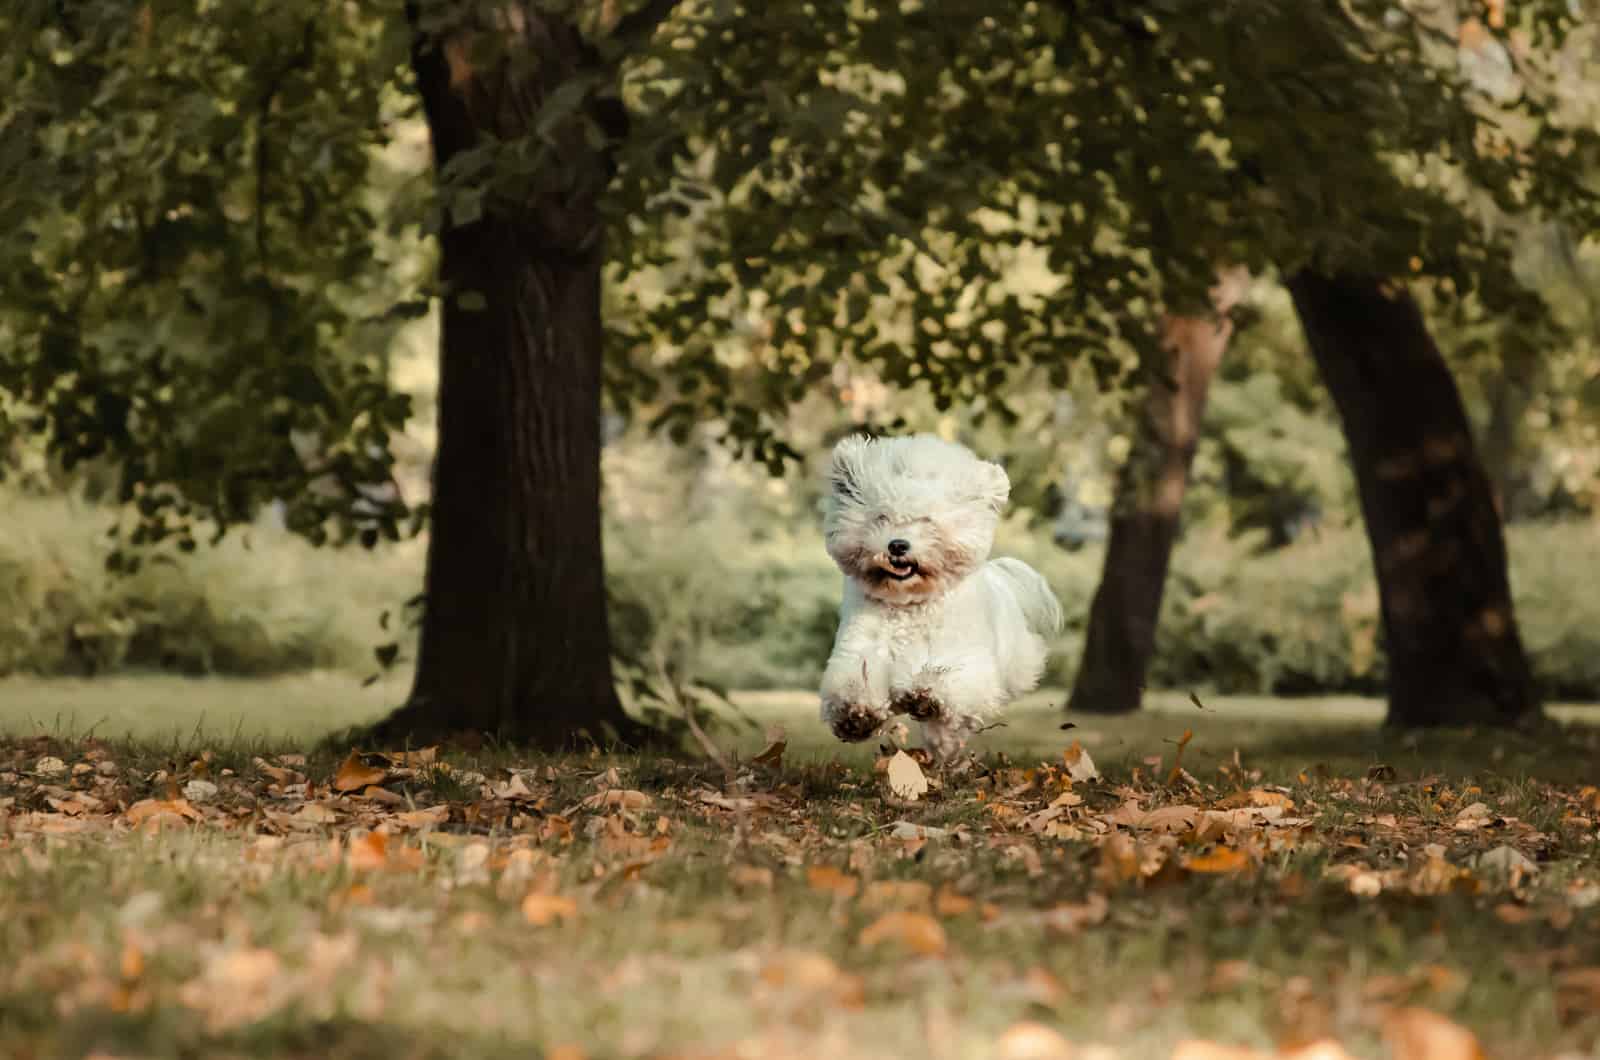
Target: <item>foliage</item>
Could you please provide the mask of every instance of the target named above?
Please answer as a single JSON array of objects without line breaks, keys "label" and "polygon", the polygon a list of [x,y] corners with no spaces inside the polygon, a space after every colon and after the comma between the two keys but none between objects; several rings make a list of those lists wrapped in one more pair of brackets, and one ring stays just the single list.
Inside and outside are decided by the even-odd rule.
[{"label": "foliage", "polygon": [[[763,6],[769,33],[737,33],[738,8],[697,9],[668,28],[680,56],[640,63],[627,87],[642,115],[673,115],[675,165],[663,168],[655,141],[644,165],[623,151],[621,269],[661,279],[638,300],[634,395],[653,396],[659,374],[678,384],[659,404],[658,420],[683,430],[708,415],[766,460],[771,422],[761,417],[815,387],[838,357],[870,362],[892,385],[925,387],[942,409],[959,400],[1006,415],[1025,368],[1041,368],[1052,387],[1066,387],[1074,364],[1090,365],[1102,384],[1126,383],[1140,356],[1149,364],[1158,307],[1197,307],[1218,263],[1430,277],[1447,298],[1475,294],[1497,312],[1542,313],[1511,267],[1516,228],[1483,220],[1526,210],[1563,214],[1578,232],[1592,230],[1596,200],[1584,182],[1597,137],[1585,119],[1549,105],[1560,93],[1537,75],[1559,62],[1572,21],[1563,4],[1518,5],[1516,26],[1451,23],[1377,1],[1335,6],[1264,1],[1237,8],[1171,4],[1021,4],[1000,8]],[[1515,28],[1521,74],[1514,93],[1493,95],[1457,48],[1471,28],[1474,47],[1488,48]],[[759,334],[759,348],[740,354],[722,340],[743,328]],[[1048,281],[1018,284],[1018,265],[1045,262]]]},{"label": "foliage", "polygon": [[0,492],[6,527],[0,549],[0,674],[102,674],[131,669],[254,675],[334,667],[364,676],[376,669],[373,646],[393,637],[379,628],[379,617],[387,611],[398,617],[402,603],[416,591],[420,553],[414,542],[381,555],[320,553],[271,525],[246,528],[223,543],[177,560],[171,548],[150,555],[138,571],[123,575],[107,572],[105,559],[115,545],[105,536],[106,510],[65,500],[24,498]]},{"label": "foliage", "polygon": [[396,63],[394,25],[358,6],[221,0],[203,6],[115,1],[66,5],[26,0],[0,13],[0,73],[9,87],[0,109],[0,220],[9,236],[0,247],[0,390],[0,452],[18,432],[39,433],[65,468],[96,457],[112,462],[120,479],[117,495],[141,516],[129,542],[174,540],[192,550],[198,523],[248,523],[270,499],[286,501],[289,526],[319,542],[332,520],[368,543],[399,535],[398,510],[379,490],[389,479],[391,435],[409,414],[408,402],[390,389],[377,355],[407,305],[372,320],[361,308],[396,301],[371,200],[375,150],[386,138],[385,94]]},{"label": "foliage", "polygon": [[[1258,0],[1241,9],[1169,4],[1026,3],[1000,7],[679,3],[652,37],[666,4],[604,12],[583,30],[619,69],[629,123],[600,121],[618,87],[590,70],[552,96],[531,140],[490,144],[453,162],[431,212],[371,194],[373,161],[394,117],[411,111],[407,27],[398,10],[221,0],[199,9],[120,0],[62,6],[29,0],[0,15],[0,71],[12,87],[0,107],[0,215],[7,223],[0,373],[6,432],[42,432],[63,462],[108,455],[145,520],[135,537],[192,539],[193,521],[248,522],[269,498],[288,502],[290,526],[318,541],[334,526],[370,541],[400,533],[398,499],[373,487],[387,482],[394,430],[409,412],[371,355],[397,321],[427,309],[428,285],[390,272],[385,230],[424,217],[433,229],[519,182],[560,180],[536,130],[574,119],[613,151],[610,393],[676,435],[708,421],[732,444],[772,467],[794,457],[779,412],[824,384],[841,361],[867,361],[893,386],[924,387],[941,409],[960,399],[1006,418],[1024,380],[1066,388],[1080,367],[1104,386],[1126,382],[1149,347],[1156,307],[1193,305],[1218,261],[1292,269],[1300,265],[1439,278],[1447,295],[1475,293],[1498,314],[1528,299],[1509,271],[1510,227],[1481,224],[1483,205],[1563,215],[1577,232],[1595,227],[1582,176],[1594,141],[1582,108],[1552,105],[1546,68],[1563,61],[1573,19],[1556,0],[1517,5],[1507,25],[1473,23],[1478,41],[1514,47],[1521,81],[1500,99],[1458,70],[1457,27],[1372,0],[1333,6]],[[429,6],[428,18],[453,24],[483,13],[469,4]]]},{"label": "foliage", "polygon": [[[500,749],[302,750],[196,739],[149,745],[41,738],[0,740],[0,806],[11,851],[0,892],[0,931],[16,959],[0,967],[0,1050],[12,1055],[483,1056],[893,1056],[938,1034],[937,1053],[951,1058],[1377,1056],[1408,1060],[1579,1054],[1597,1031],[1595,788],[1582,786],[1596,749],[1594,731],[1574,728],[1557,747],[1519,735],[1411,746],[1391,735],[1306,722],[1260,726],[1191,709],[1183,716],[1086,725],[1099,765],[1050,723],[1013,755],[926,777],[930,790],[912,802],[894,795],[870,752],[820,764],[784,741],[739,761],[737,778],[675,757],[528,756]],[[1315,1052],[1272,1052],[1276,1044],[1315,1040]]]}]

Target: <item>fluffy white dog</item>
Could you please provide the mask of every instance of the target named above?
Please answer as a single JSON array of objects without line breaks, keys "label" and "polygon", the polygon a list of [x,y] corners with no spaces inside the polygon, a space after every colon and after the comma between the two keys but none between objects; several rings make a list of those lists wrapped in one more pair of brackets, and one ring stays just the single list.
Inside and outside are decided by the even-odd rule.
[{"label": "fluffy white dog", "polygon": [[1016,558],[988,559],[996,526],[1009,496],[1009,481],[1001,466],[980,460],[969,449],[931,435],[885,439],[854,436],[841,441],[833,451],[824,528],[827,551],[846,576],[838,633],[821,685],[821,717],[841,740],[867,740],[893,714],[905,714],[922,723],[925,744],[942,760],[960,751],[967,737],[1012,699],[1036,686],[1049,649],[1045,637],[1060,629],[1061,606],[1042,576]]}]

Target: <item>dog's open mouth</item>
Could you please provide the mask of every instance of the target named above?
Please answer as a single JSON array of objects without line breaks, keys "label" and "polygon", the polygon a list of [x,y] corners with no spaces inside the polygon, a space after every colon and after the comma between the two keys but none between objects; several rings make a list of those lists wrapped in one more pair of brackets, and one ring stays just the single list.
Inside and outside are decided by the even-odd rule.
[{"label": "dog's open mouth", "polygon": [[920,572],[916,562],[908,558],[898,557],[891,557],[879,564],[879,572],[887,579],[898,581],[906,581],[914,577]]}]

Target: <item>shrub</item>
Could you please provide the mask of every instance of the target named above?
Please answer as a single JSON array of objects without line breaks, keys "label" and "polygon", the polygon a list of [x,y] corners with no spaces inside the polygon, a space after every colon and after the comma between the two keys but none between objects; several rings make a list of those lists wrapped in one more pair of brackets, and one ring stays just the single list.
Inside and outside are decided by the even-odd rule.
[{"label": "shrub", "polygon": [[[396,614],[421,582],[422,545],[416,541],[375,552],[320,550],[269,526],[253,528],[180,560],[152,561],[130,577],[105,572],[107,511],[68,501],[0,496],[6,509],[0,545],[0,673],[81,674],[136,668],[250,675],[319,668],[372,672],[374,646],[395,636],[377,625],[385,609]],[[606,541],[614,639],[618,655],[651,677],[731,689],[814,688],[831,646],[842,582],[813,526],[781,530],[747,510],[716,511],[681,521],[637,519],[608,525]],[[1260,536],[1233,537],[1201,525],[1187,534],[1174,556],[1150,678],[1151,686],[1268,694],[1380,691],[1384,675],[1377,596],[1364,537],[1358,527],[1323,528],[1284,548],[1262,552]],[[1587,522],[1516,526],[1509,531],[1514,590],[1524,638],[1546,696],[1600,698],[1600,593],[1589,591],[1600,528]],[[1067,620],[1045,679],[1055,686],[1071,682],[1103,553],[1094,547],[1067,553],[1018,521],[1003,526],[996,551],[1029,561],[1044,573],[1063,601]]]}]

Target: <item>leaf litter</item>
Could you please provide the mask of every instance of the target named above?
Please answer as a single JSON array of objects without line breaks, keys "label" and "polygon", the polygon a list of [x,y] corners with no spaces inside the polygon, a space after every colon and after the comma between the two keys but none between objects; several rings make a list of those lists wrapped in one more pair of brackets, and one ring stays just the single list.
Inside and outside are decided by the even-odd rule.
[{"label": "leaf litter", "polygon": [[[960,967],[976,951],[1003,963],[1001,939],[1084,940],[1131,931],[1149,917],[1193,916],[1196,901],[1251,915],[1289,915],[1307,901],[1442,902],[1438,916],[1475,916],[1504,930],[1568,930],[1600,909],[1595,789],[1541,786],[1518,797],[1432,776],[1405,782],[1387,765],[1357,777],[1301,774],[1291,786],[1266,784],[1237,760],[1202,779],[1182,765],[1194,734],[1185,730],[1173,755],[1105,778],[1080,741],[1036,765],[968,760],[930,773],[913,753],[889,747],[869,778],[837,766],[789,767],[781,732],[743,769],[720,781],[691,765],[590,766],[583,757],[484,767],[446,759],[435,749],[354,752],[323,766],[300,755],[258,755],[225,768],[213,755],[129,769],[106,744],[27,741],[0,747],[0,836],[19,856],[10,871],[39,872],[77,843],[108,851],[147,837],[225,836],[237,853],[212,870],[244,887],[286,872],[328,879],[327,908],[361,926],[353,934],[200,946],[185,978],[158,984],[149,955],[183,936],[182,921],[124,936],[60,1003],[63,1009],[175,1005],[195,1013],[210,1033],[223,1034],[286,1010],[327,1004],[284,968],[348,966],[369,959],[360,931],[430,931],[447,922],[474,938],[507,906],[525,931],[574,944],[636,903],[658,902],[699,865],[719,865],[697,885],[721,896],[674,931],[743,924],[766,903],[815,919],[803,947],[750,937],[728,953],[761,987],[756,1007],[817,1004],[846,1013],[870,1007],[888,984]],[[1393,1057],[1467,1060],[1487,1053],[1454,1004],[1473,956],[1462,953],[1463,969],[1388,981],[1374,972],[1352,987],[1368,1000],[1328,1036],[1335,1001],[1301,978],[1279,982],[1281,1046],[1186,1038],[1167,1049],[1172,1057],[1348,1057],[1362,1040],[1382,1039]],[[1046,1019],[1013,1021],[986,1046],[994,1056],[1120,1056],[1117,1001],[1096,1016],[1101,1033],[1069,1035]],[[1541,952],[1553,1010],[1564,1028],[1591,1026],[1600,1007],[1600,951],[1580,946]],[[1085,984],[1020,965],[995,995],[1041,998],[1051,1011]],[[1250,959],[1226,959],[1192,981],[1197,998],[1263,981]],[[1157,1011],[1182,984],[1165,969],[1150,969],[1142,1003]],[[397,898],[481,894],[470,909]],[[382,992],[339,994],[358,1009],[382,1012]],[[64,943],[26,961],[29,975],[72,950]],[[875,987],[877,967],[896,977]]]}]

